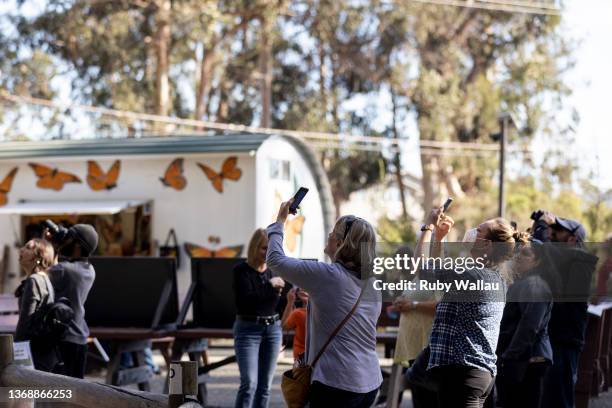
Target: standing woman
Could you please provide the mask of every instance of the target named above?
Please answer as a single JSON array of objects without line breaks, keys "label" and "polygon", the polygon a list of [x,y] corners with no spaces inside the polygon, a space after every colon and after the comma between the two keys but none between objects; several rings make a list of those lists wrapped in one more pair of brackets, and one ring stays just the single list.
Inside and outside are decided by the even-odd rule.
[{"label": "standing woman", "polygon": [[[427,369],[437,384],[438,394],[438,406],[445,408],[482,408],[487,397],[491,391],[497,371],[496,362],[496,349],[504,307],[506,282],[501,265],[512,256],[515,241],[526,242],[526,237],[516,232],[509,222],[501,217],[482,222],[477,228],[476,239],[471,249],[472,267],[459,269],[436,269],[427,267],[419,272],[421,278],[431,281],[441,281],[450,282],[453,288],[446,293],[437,305],[428,349],[429,355]],[[441,207],[431,211],[421,229],[422,233],[417,245],[416,254],[422,254],[426,243],[430,242],[432,230],[437,227],[442,233],[437,235],[429,257],[441,257],[441,240],[453,226],[452,219],[444,215]],[[495,290],[464,290],[456,284],[461,281],[474,284],[487,284]]]},{"label": "standing woman", "polygon": [[[373,288],[373,278],[362,278],[362,272],[371,271],[371,264],[375,256],[375,235],[373,227],[366,221],[354,216],[344,216],[339,219],[329,235],[325,251],[332,259],[332,264],[286,257],[283,251],[283,227],[289,212],[291,200],[281,205],[276,222],[267,228],[269,243],[267,258],[267,265],[281,277],[307,291],[310,295],[307,329],[306,363],[312,366],[316,356],[320,355],[313,367],[309,397],[311,408],[339,407],[346,408],[369,408],[374,401],[382,379],[376,348],[376,325],[382,306],[381,293]],[[328,344],[321,355],[323,345],[329,340]],[[348,316],[344,326],[338,325]],[[332,335],[339,326],[339,331]]]},{"label": "standing woman", "polygon": [[543,244],[539,242],[532,242],[522,246],[516,255],[513,263],[515,279],[512,285],[508,288],[507,299],[500,328],[500,335],[497,349],[499,373],[496,382],[498,395],[497,406],[506,407],[539,408],[541,404],[545,373],[552,364],[553,354],[548,332],[548,324],[550,320],[553,301],[553,294],[557,292],[558,285],[555,271],[547,257]]},{"label": "standing woman", "polygon": [[19,298],[19,318],[16,329],[15,341],[29,341],[35,368],[41,371],[51,372],[59,361],[57,349],[57,345],[50,339],[40,337],[36,325],[37,319],[35,315],[43,306],[54,302],[54,291],[51,283],[47,275],[47,270],[54,264],[54,251],[50,242],[40,239],[31,239],[20,249],[19,258],[20,265],[28,277],[21,282],[14,295]]},{"label": "standing woman", "polygon": [[280,277],[272,277],[272,273],[266,266],[266,254],[268,247],[268,238],[264,229],[257,229],[249,242],[247,260],[234,268],[233,286],[235,295],[237,314],[233,329],[235,350],[240,373],[240,384],[235,403],[235,408],[264,408],[268,406],[270,390],[282,340],[282,332],[279,319],[276,309],[284,283]]}]

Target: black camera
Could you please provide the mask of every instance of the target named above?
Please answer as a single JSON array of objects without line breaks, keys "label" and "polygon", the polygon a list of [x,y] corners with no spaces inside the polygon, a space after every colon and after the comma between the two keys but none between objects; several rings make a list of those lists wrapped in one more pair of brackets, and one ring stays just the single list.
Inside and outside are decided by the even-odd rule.
[{"label": "black camera", "polygon": [[65,242],[69,236],[69,230],[62,226],[56,224],[48,219],[44,221],[43,220],[42,224],[44,228],[48,229],[51,236],[51,241],[55,246],[59,246]]},{"label": "black camera", "polygon": [[544,211],[539,209],[540,210],[533,211],[530,217],[533,221],[538,221],[544,213]]}]

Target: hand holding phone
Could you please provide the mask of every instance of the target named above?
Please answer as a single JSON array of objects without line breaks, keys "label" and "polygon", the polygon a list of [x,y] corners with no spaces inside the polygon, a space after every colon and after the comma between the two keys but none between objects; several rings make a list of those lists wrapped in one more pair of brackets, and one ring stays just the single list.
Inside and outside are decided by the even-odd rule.
[{"label": "hand holding phone", "polygon": [[454,199],[449,197],[443,205],[443,211],[444,213],[448,211],[448,209],[452,203]]},{"label": "hand holding phone", "polygon": [[304,187],[300,187],[298,191],[296,193],[293,198],[293,201],[289,208],[289,213],[294,214],[296,214],[298,208],[301,202],[309,190],[309,189]]}]

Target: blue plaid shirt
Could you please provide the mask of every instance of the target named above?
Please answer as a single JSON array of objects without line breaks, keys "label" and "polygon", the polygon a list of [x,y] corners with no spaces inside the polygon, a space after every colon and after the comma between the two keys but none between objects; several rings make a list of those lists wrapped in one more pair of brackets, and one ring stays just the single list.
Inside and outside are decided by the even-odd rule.
[{"label": "blue plaid shirt", "polygon": [[464,291],[458,291],[454,284],[451,290],[444,295],[441,302],[437,305],[430,339],[430,356],[428,369],[439,366],[457,364],[473,367],[496,374],[496,350],[504,307],[504,300],[506,285],[499,273],[490,269],[471,269],[460,275],[451,270],[421,270],[421,277],[429,281],[437,281],[452,282],[456,280],[468,280],[474,282],[478,280],[490,283],[498,283],[500,288],[497,292],[482,290],[469,294]]}]

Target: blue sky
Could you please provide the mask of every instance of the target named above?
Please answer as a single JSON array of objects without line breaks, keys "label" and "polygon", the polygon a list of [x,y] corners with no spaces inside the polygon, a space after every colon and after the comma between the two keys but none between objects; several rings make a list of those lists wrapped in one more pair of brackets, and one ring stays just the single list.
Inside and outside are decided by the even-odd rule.
[{"label": "blue sky", "polygon": [[598,173],[596,182],[603,188],[612,189],[612,25],[612,0],[566,0],[565,25],[569,30],[568,34],[581,41],[575,53],[576,66],[568,75],[567,81],[574,91],[569,101],[579,112],[581,120],[576,132],[576,150],[581,166],[590,167]]}]

